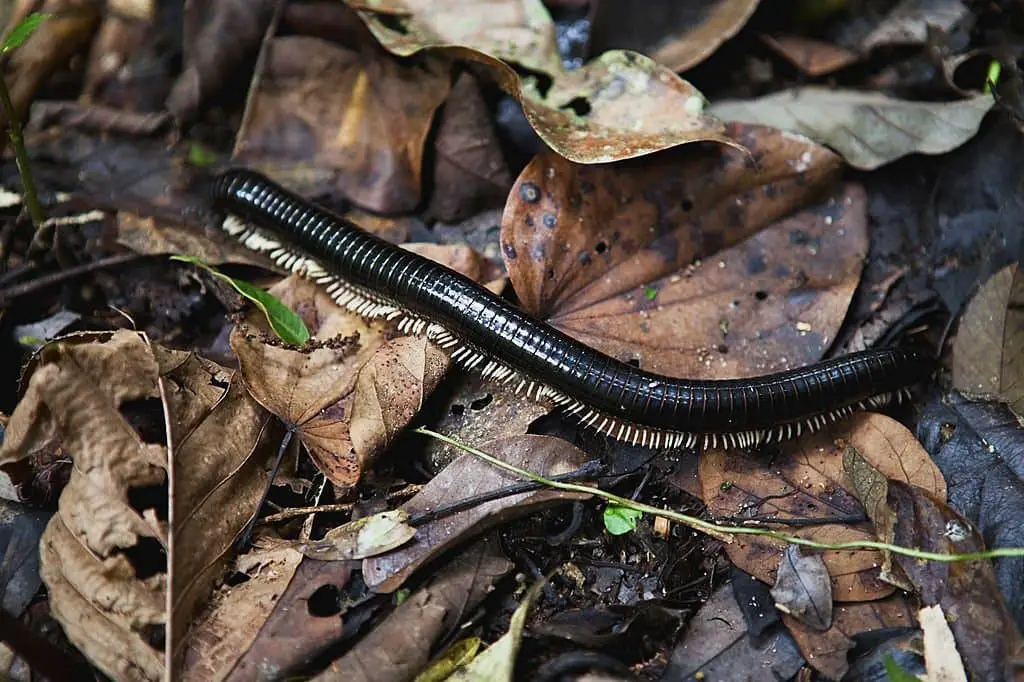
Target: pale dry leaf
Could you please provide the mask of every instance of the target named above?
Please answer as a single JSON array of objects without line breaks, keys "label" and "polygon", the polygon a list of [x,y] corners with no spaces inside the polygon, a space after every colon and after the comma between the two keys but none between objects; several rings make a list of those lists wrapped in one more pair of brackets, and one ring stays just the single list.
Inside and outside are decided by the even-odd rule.
[{"label": "pale dry leaf", "polygon": [[912,153],[942,154],[960,146],[976,134],[983,118],[994,104],[993,96],[983,94],[953,102],[922,102],[897,99],[878,93],[808,87],[775,93],[755,100],[724,100],[715,103],[710,110],[723,120],[762,124],[802,135],[833,148],[855,169],[872,170]]},{"label": "pale dry leaf", "polygon": [[924,654],[928,682],[967,682],[967,675],[962,661],[957,651],[956,641],[940,604],[922,607],[918,612],[918,620],[923,634]]},{"label": "pale dry leaf", "polygon": [[416,529],[405,523],[409,517],[408,513],[400,509],[383,512],[349,522],[327,532],[322,539],[295,542],[295,547],[307,557],[323,561],[332,561],[362,559],[389,551],[403,545],[415,535]]},{"label": "pale dry leaf", "polygon": [[952,367],[953,387],[968,395],[976,397],[995,397],[1009,405],[1018,416],[1024,415],[1024,280],[1019,271],[1019,265],[1013,264],[999,271],[983,284],[968,304],[960,320],[958,333],[953,345],[953,360]]},{"label": "pale dry leaf", "polygon": [[787,548],[777,574],[775,585],[770,589],[777,609],[820,631],[826,631],[832,624],[832,597],[829,573],[820,555],[814,554],[803,555],[798,545],[791,545]]},{"label": "pale dry leaf", "polygon": [[861,51],[866,52],[881,46],[900,45],[923,45],[927,43],[930,31],[938,31],[948,34],[961,22],[970,17],[970,10],[962,0],[901,0],[888,14],[883,21],[860,42]]}]

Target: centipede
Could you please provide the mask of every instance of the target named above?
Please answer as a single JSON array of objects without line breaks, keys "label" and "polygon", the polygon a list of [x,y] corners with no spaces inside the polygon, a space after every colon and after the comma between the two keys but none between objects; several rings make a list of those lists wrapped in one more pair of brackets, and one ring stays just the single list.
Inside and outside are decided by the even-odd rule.
[{"label": "centipede", "polygon": [[575,339],[458,272],[384,240],[249,169],[235,168],[216,175],[209,184],[210,197],[222,220],[221,228],[249,249],[266,255],[282,269],[305,276],[324,288],[338,304],[362,316],[395,321],[401,333],[425,335],[448,352],[456,364],[498,382],[509,383],[532,399],[551,401],[558,409],[584,426],[630,444],[659,449],[717,447],[751,449],[818,430],[861,409],[880,408],[905,395],[910,387],[927,379],[934,370],[935,360],[922,352],[896,347],[874,348],[775,373],[740,379],[685,379],[649,372],[603,353]]}]

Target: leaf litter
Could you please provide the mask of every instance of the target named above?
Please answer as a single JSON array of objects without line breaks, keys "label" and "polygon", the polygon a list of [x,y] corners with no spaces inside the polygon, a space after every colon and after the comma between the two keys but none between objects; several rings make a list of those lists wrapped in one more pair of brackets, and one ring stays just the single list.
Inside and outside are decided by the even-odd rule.
[{"label": "leaf litter", "polygon": [[[205,27],[187,43],[180,78],[159,72],[146,93],[132,62],[115,72],[93,60],[85,66],[88,103],[74,116],[42,118],[58,132],[36,148],[65,159],[73,178],[116,219],[120,242],[141,253],[185,252],[213,262],[266,263],[175,225],[196,220],[190,205],[159,193],[186,185],[173,167],[120,161],[104,149],[142,149],[113,139],[67,151],[76,125],[152,135],[151,120],[113,107],[156,93],[179,122],[197,120],[237,74],[230,70],[260,49],[233,161],[259,166],[351,216],[338,197],[373,210],[460,221],[508,196],[500,246],[511,233],[519,262],[509,273],[516,293],[529,310],[621,358],[685,376],[742,376],[806,363],[857,342],[865,306],[850,305],[868,255],[868,212],[873,242],[891,229],[873,193],[838,181],[843,160],[809,139],[765,127],[720,124],[698,90],[669,71],[720,58],[757,36],[756,2],[707,2],[684,29],[669,20],[639,39],[653,59],[600,47],[625,45],[626,18],[601,25],[584,68],[574,69],[556,48],[555,23],[539,2],[481,4],[372,2],[355,5],[365,25],[343,6],[288,6],[275,15],[270,3],[187,9],[186,24]],[[461,461],[436,456],[432,469],[454,479],[414,526],[436,530],[428,546],[406,556],[418,539],[364,563],[392,561],[395,600],[365,592],[353,557],[384,551],[413,530],[400,524],[397,539],[363,545],[335,515],[342,509],[356,528],[393,512],[390,492],[424,461],[399,435],[409,421],[439,408],[468,441],[511,452],[546,436],[521,436],[538,429],[578,438],[510,395],[450,379],[432,406],[447,360],[427,344],[395,337],[386,327],[341,321],[309,290],[288,299],[311,327],[340,329],[300,350],[272,341],[265,328],[243,320],[233,337],[247,380],[194,355],[148,345],[156,365],[124,382],[150,386],[142,399],[104,399],[80,412],[40,413],[27,392],[11,420],[23,478],[6,472],[25,494],[63,490],[57,524],[82,523],[64,513],[83,504],[80,471],[63,487],[60,467],[95,454],[63,431],[72,416],[118,426],[102,438],[136,439],[164,468],[150,507],[132,489],[125,541],[172,556],[127,579],[166,593],[175,610],[139,612],[153,627],[130,633],[158,653],[161,629],[184,679],[250,679],[269,670],[310,675],[324,668],[326,649],[351,652],[323,674],[375,678],[395,660],[396,679],[409,677],[454,639],[468,612],[511,566],[501,555],[481,583],[444,587],[451,608],[436,609],[439,593],[423,592],[463,550],[439,551],[529,510],[537,490],[493,513],[482,506],[433,515],[467,498]],[[1000,405],[966,401],[956,393],[945,396],[920,433],[949,480],[950,508],[943,506],[945,482],[907,433],[874,415],[746,465],[710,452],[701,463],[701,493],[713,511],[751,522],[834,522],[799,530],[826,541],[878,536],[921,545],[963,536],[976,546],[1021,546],[1014,523],[1018,426]],[[670,670],[721,671],[726,650],[745,673],[768,658],[783,677],[808,664],[825,677],[839,678],[867,659],[846,661],[862,631],[901,627],[905,644],[918,617],[884,576],[941,605],[944,614],[974,609],[952,629],[956,647],[970,671],[997,674],[1019,649],[1013,556],[968,576],[884,552],[808,552],[802,557],[827,569],[813,592],[834,591],[835,606],[799,607],[810,582],[778,601],[789,611],[822,616],[803,623],[759,600],[771,637],[732,618],[736,637],[719,649],[709,645],[716,614],[684,635],[697,668],[672,655]],[[859,24],[851,42],[800,12],[786,55],[809,73],[826,73],[854,55],[865,70],[895,60],[865,84],[887,90],[890,104],[851,108],[859,126],[880,109],[919,139],[908,141],[885,127],[881,154],[858,155],[815,127],[808,137],[836,146],[848,164],[917,169],[911,152],[933,153],[966,143],[997,99],[970,95],[958,102],[909,102],[924,55],[948,70],[979,13],[942,1],[900,4]],[[557,568],[532,618],[544,620],[556,603],[649,604],[680,563],[696,563],[706,579],[680,593],[708,598],[726,560],[712,541],[673,565],[657,563],[679,545],[679,527],[651,531],[648,517],[616,539],[602,533],[598,506],[576,502],[567,534],[541,551],[513,544],[518,568]],[[297,433],[333,486],[303,472],[282,475],[288,492],[309,504],[345,496],[325,514],[261,524],[253,549],[232,558],[234,541],[259,501],[278,431],[264,405]],[[986,316],[965,316],[953,365],[977,347],[982,351],[954,372],[956,386],[985,385],[984,393],[1013,398],[1012,343],[980,343],[1012,325],[1012,296],[997,292]],[[508,141],[489,119],[498,96],[490,79],[514,95],[537,132],[556,151],[507,165]],[[22,108],[95,21],[87,16],[57,51],[40,42],[13,63]],[[713,89],[748,100],[789,79],[757,51],[725,69]],[[612,447],[606,452],[637,499],[659,494],[662,476],[681,463],[670,455],[631,459]],[[51,343],[26,371],[27,383],[71,368],[54,349],[105,348],[111,333]],[[118,18],[107,18],[92,55],[131,60],[141,44],[136,27],[121,45],[109,41]],[[367,216],[398,242],[424,235],[418,216]],[[63,560],[49,598],[55,614],[96,596],[71,593],[59,583],[76,563]],[[892,263],[888,297],[903,297],[920,263]],[[747,569],[766,582],[783,578],[775,545]],[[664,662],[664,646],[641,647],[634,671],[651,678]],[[200,343],[182,322],[183,342],[228,359],[226,331]],[[755,464],[767,472],[752,500],[732,500]],[[167,305],[144,290],[125,307],[133,315]],[[124,666],[126,652],[82,647],[103,666]],[[89,371],[91,396],[117,382],[121,374]],[[573,465],[605,448],[583,437],[588,453],[561,445]],[[85,285],[72,306],[89,327],[90,290]],[[878,48],[896,44],[925,46],[908,60]],[[927,90],[941,100],[964,91],[936,80]],[[631,570],[653,577],[610,584],[604,576]],[[774,647],[742,656],[748,633]],[[957,107],[971,109],[964,126],[940,115]],[[393,51],[421,53],[400,61],[381,50],[371,32]],[[480,267],[472,278],[500,287],[494,272]],[[62,248],[81,249],[77,233],[64,229]],[[98,274],[105,294],[118,293],[117,278]],[[200,281],[231,310],[239,301]],[[327,562],[305,558],[294,546],[324,552]],[[441,256],[447,262],[475,260],[466,250]],[[56,423],[25,435],[18,430],[35,421]],[[865,77],[849,69],[837,78],[844,85]],[[848,49],[817,64],[829,44]],[[518,482],[481,487],[484,497]],[[140,552],[124,552],[136,574]],[[506,675],[514,656],[500,655]],[[941,579],[956,588],[936,594]]]}]

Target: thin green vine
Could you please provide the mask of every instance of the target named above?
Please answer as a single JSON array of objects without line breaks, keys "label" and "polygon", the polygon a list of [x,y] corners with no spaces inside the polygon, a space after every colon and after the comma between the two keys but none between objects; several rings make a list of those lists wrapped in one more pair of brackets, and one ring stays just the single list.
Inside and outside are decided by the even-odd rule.
[{"label": "thin green vine", "polygon": [[552,488],[595,495],[611,503],[665,518],[700,531],[722,541],[732,543],[735,535],[756,535],[780,540],[790,544],[826,551],[878,549],[917,559],[951,563],[955,562],[991,559],[995,558],[1024,556],[1024,548],[1000,548],[964,554],[947,554],[931,552],[870,540],[835,543],[819,542],[763,528],[722,525],[670,510],[663,509],[630,500],[591,486],[553,481],[500,460],[474,447],[424,427],[418,427],[415,432],[434,438],[475,456],[493,465],[522,477]]}]

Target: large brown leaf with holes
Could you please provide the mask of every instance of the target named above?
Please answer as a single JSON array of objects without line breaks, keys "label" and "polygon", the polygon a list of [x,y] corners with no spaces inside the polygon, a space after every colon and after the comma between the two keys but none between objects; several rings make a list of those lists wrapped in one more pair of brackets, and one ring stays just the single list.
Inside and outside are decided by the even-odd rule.
[{"label": "large brown leaf with holes", "polygon": [[[425,50],[483,64],[503,88],[519,100],[528,121],[541,138],[558,153],[579,163],[602,163],[640,156],[682,144],[705,140],[735,144],[722,134],[722,123],[706,114],[704,96],[670,69],[639,53],[619,50],[606,52],[576,69],[565,69],[558,51],[554,23],[540,0],[352,0],[348,4],[356,10],[377,39],[391,52],[405,57]],[[533,73],[522,78],[513,66],[528,68]]]},{"label": "large brown leaf with holes", "polygon": [[[774,529],[821,542],[832,543],[876,539],[843,463],[844,443],[849,443],[886,476],[926,488],[942,499],[946,494],[945,482],[931,459],[909,431],[895,420],[880,414],[860,413],[813,435],[786,442],[770,463],[754,456],[711,449],[701,457],[699,467],[702,496],[712,514],[739,523],[750,521],[771,522]],[[832,580],[834,602],[856,602],[881,598],[893,593],[893,586],[880,580],[881,553],[874,551],[824,551],[822,555]],[[759,536],[736,536],[736,541],[723,547],[734,564],[765,582],[773,585],[785,542]],[[785,525],[785,520],[795,520],[792,527]],[[799,523],[811,519],[815,526]]]},{"label": "large brown leaf with holes", "polygon": [[430,57],[415,64],[404,64],[380,50],[350,51],[316,38],[291,36],[276,39],[269,45],[264,72],[252,97],[244,129],[239,134],[237,160],[266,171],[278,178],[288,178],[305,193],[337,193],[369,209],[382,212],[399,212],[413,210],[420,202],[424,145],[434,114],[449,93],[450,81],[447,62]]},{"label": "large brown leaf with holes", "polygon": [[638,362],[642,368],[677,376],[714,377],[749,376],[819,360],[836,335],[858,281],[867,247],[864,193],[855,186],[841,187],[814,207],[778,223],[783,216],[829,189],[839,170],[838,156],[806,140],[767,128],[735,126],[729,132],[754,153],[755,166],[741,153],[723,146],[674,150],[633,163],[593,167],[576,165],[550,153],[536,157],[516,181],[503,218],[501,244],[510,278],[524,307],[583,342],[624,361]]}]

